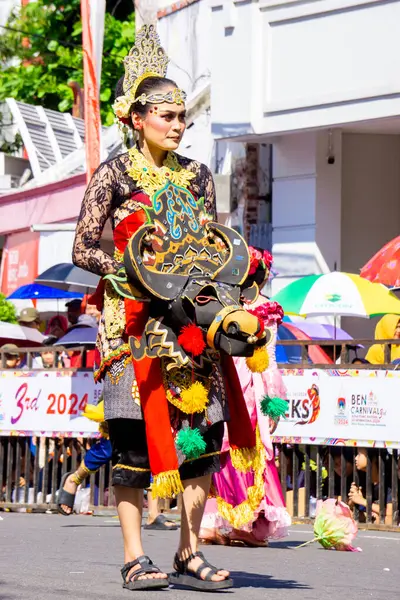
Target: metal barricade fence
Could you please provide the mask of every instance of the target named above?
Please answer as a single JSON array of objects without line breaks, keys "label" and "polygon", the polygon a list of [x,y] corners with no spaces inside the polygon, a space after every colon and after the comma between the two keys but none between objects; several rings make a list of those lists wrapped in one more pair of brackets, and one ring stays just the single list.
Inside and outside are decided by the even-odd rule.
[{"label": "metal barricade fence", "polygon": [[[362,511],[355,505],[354,512],[356,520],[367,527],[378,527],[384,529],[397,527],[399,522],[399,450],[392,450],[390,454],[386,449],[367,449],[367,467],[364,479],[356,468],[354,459],[358,449],[346,447],[280,444],[275,446],[275,456],[282,487],[288,510],[295,521],[312,519],[315,515],[316,503],[328,497],[340,498],[347,501],[351,482],[361,483],[367,506]],[[76,470],[84,456],[85,449],[97,440],[86,440],[50,438],[31,438],[19,436],[2,436],[0,440],[0,473],[2,484],[0,500],[0,510],[43,512],[56,510],[57,493],[61,479],[65,473]],[[87,482],[87,490],[89,511],[116,507],[111,483],[112,469],[111,463],[104,466],[95,474],[91,474]],[[378,461],[379,483],[374,482],[372,476],[372,461]],[[379,504],[378,515],[373,512],[374,504]]]},{"label": "metal barricade fence", "polygon": [[[312,518],[315,514],[316,502],[327,497],[336,497],[347,501],[351,482],[361,485],[366,501],[366,508],[353,507],[355,518],[367,527],[376,526],[380,528],[397,527],[399,522],[399,483],[400,471],[398,450],[367,448],[367,466],[365,474],[358,472],[355,465],[356,447],[280,444],[275,446],[275,454],[283,492],[289,512],[295,520]],[[56,509],[57,493],[63,474],[76,471],[87,450],[97,439],[92,439],[9,436],[0,436],[0,510],[52,511]],[[104,466],[87,480],[90,510],[114,507],[115,503],[111,481],[112,463]],[[308,347],[312,345],[328,346],[332,341],[301,340],[277,341],[284,346],[302,345],[302,363],[290,364],[290,368],[332,368],[332,364],[310,365],[308,358]],[[342,361],[341,368],[352,368],[348,362],[349,342],[336,340]],[[385,345],[385,362],[389,363],[390,346],[395,340],[377,341]],[[357,369],[387,369],[389,364],[375,366],[367,365],[357,365]],[[28,366],[32,364],[32,353],[43,349],[26,349]],[[361,343],[368,346],[374,340],[351,340],[351,346]],[[373,481],[373,472],[379,472],[379,482]],[[376,504],[380,505],[377,512],[372,510]],[[0,364],[4,368],[4,354]]]}]

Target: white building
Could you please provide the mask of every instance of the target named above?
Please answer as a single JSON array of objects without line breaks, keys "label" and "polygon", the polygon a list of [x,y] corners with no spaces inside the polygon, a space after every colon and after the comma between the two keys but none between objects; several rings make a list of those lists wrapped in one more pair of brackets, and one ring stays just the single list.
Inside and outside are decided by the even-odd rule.
[{"label": "white building", "polygon": [[[239,210],[239,222],[246,210],[257,226],[270,224],[276,267],[280,274],[274,281],[276,289],[295,276],[338,269],[357,273],[369,258],[387,241],[400,233],[400,0],[185,0],[174,4],[159,0],[159,31],[172,61],[171,72],[179,84],[188,86],[199,77],[205,81],[209,72],[211,85],[211,134],[214,150],[211,163],[217,173],[234,173],[233,192],[246,197]],[[242,161],[248,171],[236,187],[237,164]]]},{"label": "white building", "polygon": [[398,25],[400,21],[400,0],[252,0],[211,0],[212,88],[212,130],[216,139],[233,139],[259,144],[264,142],[273,144],[272,179],[272,223],[274,249],[300,244],[315,244],[316,257],[320,254],[328,268],[357,272],[378,248],[400,232],[400,40]]}]

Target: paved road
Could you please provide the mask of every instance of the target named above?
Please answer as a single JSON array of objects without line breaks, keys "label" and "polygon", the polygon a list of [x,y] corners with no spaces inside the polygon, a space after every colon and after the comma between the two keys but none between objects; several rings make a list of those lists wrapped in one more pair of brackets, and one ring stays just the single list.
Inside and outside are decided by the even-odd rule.
[{"label": "paved road", "polygon": [[[136,594],[122,589],[120,584],[121,548],[121,537],[118,521],[110,518],[75,516],[67,518],[56,515],[44,515],[3,513],[0,523],[0,600],[60,600],[67,598],[78,600],[114,600],[135,597],[144,598],[143,593]],[[235,580],[235,589],[223,593],[232,599],[263,600],[271,598],[275,600],[365,600],[371,598],[378,600],[398,600],[400,596],[400,534],[371,532],[359,532],[358,543],[363,549],[363,553],[343,553],[324,550],[315,544],[298,550],[292,548],[311,537],[311,527],[297,526],[291,529],[289,538],[272,544],[266,549],[204,547],[207,557],[216,564],[230,568]],[[160,567],[169,570],[178,537],[177,532],[144,532],[147,551]],[[149,593],[151,600],[188,600],[210,598],[209,594],[171,589]]]}]

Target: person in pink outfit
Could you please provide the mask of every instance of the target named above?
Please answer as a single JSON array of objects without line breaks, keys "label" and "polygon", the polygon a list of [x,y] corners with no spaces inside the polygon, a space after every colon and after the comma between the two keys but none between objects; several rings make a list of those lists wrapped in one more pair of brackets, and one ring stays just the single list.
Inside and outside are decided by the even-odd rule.
[{"label": "person in pink outfit", "polygon": [[[282,322],[283,310],[278,303],[269,301],[265,296],[260,295],[256,301],[249,307],[249,311],[262,318],[265,328],[269,330],[271,338],[267,348],[269,361],[266,370],[261,373],[249,371],[245,358],[236,358],[235,363],[253,427],[256,431],[260,461],[257,469],[246,473],[240,472],[234,468],[230,457],[228,440],[225,432],[221,456],[221,471],[213,475],[212,497],[208,499],[201,526],[200,537],[204,543],[209,543],[226,545],[266,546],[269,538],[280,538],[285,536],[291,523],[291,519],[286,509],[278,474],[275,464],[274,453],[271,437],[277,426],[277,422],[264,415],[260,407],[260,402],[263,397],[286,399],[287,395],[281,374],[277,366],[275,352],[278,325]],[[267,252],[250,247],[251,265],[249,276],[254,278],[261,290],[268,278],[273,257]]]}]

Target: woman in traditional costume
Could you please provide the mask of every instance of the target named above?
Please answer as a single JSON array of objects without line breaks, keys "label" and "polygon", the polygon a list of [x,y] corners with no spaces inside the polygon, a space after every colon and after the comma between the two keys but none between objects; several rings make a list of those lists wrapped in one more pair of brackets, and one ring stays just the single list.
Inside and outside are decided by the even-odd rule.
[{"label": "woman in traditional costume", "polygon": [[[287,407],[285,386],[276,362],[276,345],[277,329],[283,318],[282,306],[260,295],[255,303],[249,306],[249,310],[262,319],[265,327],[271,332],[270,341],[267,347],[268,353],[268,364],[252,365],[252,359],[238,358],[234,359],[253,428],[257,433],[260,462],[254,473],[244,473],[235,469],[230,458],[228,440],[224,435],[221,459],[221,471],[213,475],[212,486],[214,497],[207,501],[199,537],[205,543],[227,545],[266,546],[269,538],[280,538],[287,535],[287,528],[291,523],[291,519],[286,509],[275,461],[271,436],[276,428],[279,416],[283,414]],[[251,265],[248,278],[253,278],[262,289],[269,277],[272,260],[270,253],[250,247]]]},{"label": "woman in traditional costume", "polygon": [[[102,164],[93,175],[85,194],[77,227],[73,253],[74,264],[103,276],[96,295],[98,308],[102,311],[99,327],[97,381],[103,381],[104,409],[113,451],[113,482],[124,543],[125,564],[121,571],[124,587],[131,590],[167,587],[168,581],[200,590],[214,590],[233,586],[228,571],[211,566],[198,549],[198,534],[212,475],[220,469],[220,453],[228,407],[231,453],[244,469],[251,469],[255,454],[255,438],[247,412],[231,356],[221,356],[213,343],[218,327],[240,311],[247,321],[245,343],[255,344],[264,335],[254,317],[250,317],[226,291],[230,289],[223,283],[211,282],[211,291],[218,289],[220,302],[234,302],[220,311],[207,332],[207,347],[200,329],[194,323],[179,335],[179,346],[169,341],[171,332],[163,323],[169,319],[173,325],[186,315],[182,300],[167,302],[180,275],[168,274],[185,267],[192,291],[201,282],[192,278],[192,270],[199,264],[199,273],[209,276],[212,265],[225,273],[225,280],[243,280],[248,271],[248,250],[242,238],[230,230],[232,242],[222,247],[212,231],[196,245],[196,234],[216,219],[215,195],[212,175],[205,165],[175,153],[185,129],[185,93],[165,77],[168,60],[152,25],[138,31],[134,46],[125,60],[125,76],[114,107],[117,117],[138,134],[138,143],[127,152]],[[149,488],[151,476],[154,497],[170,497],[182,492],[183,501],[180,542],[174,561],[174,573],[168,578],[144,553],[141,537],[143,488]],[[100,248],[100,239],[108,218],[112,224],[115,249],[113,258]],[[216,298],[200,298],[198,292],[191,299],[206,322],[209,316],[207,303],[214,307]],[[127,254],[132,268],[128,278]],[[136,288],[131,286],[132,277],[138,279]],[[165,261],[157,272],[157,259]],[[237,325],[229,321],[234,336]],[[191,368],[173,368],[178,364],[184,367],[191,363]],[[222,257],[231,256],[227,264]],[[135,245],[138,233],[141,240]]]}]

